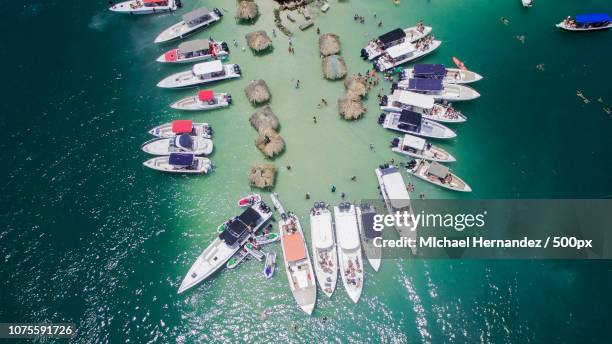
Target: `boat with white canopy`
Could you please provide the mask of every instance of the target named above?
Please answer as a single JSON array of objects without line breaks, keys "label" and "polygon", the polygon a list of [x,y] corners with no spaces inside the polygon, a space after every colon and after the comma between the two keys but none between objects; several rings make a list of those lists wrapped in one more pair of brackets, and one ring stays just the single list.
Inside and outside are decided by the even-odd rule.
[{"label": "boat with white canopy", "polygon": [[384,53],[374,63],[375,67],[380,71],[385,71],[406,63],[416,60],[435,51],[440,46],[442,42],[438,40],[433,40],[425,39],[426,41],[421,40],[414,43],[404,42],[386,49]]},{"label": "boat with white canopy", "polygon": [[209,25],[222,19],[223,15],[221,11],[216,8],[211,11],[205,7],[201,7],[183,15],[181,21],[173,25],[165,30],[157,36],[154,42],[157,43],[162,43],[176,39],[183,38],[197,30],[208,27]]},{"label": "boat with white canopy", "polygon": [[428,142],[424,139],[410,134],[406,134],[402,137],[394,138],[391,143],[392,151],[401,154],[407,155],[413,157],[433,161],[448,163],[456,161],[456,159],[449,153],[445,150]]},{"label": "boat with white canopy", "polygon": [[356,214],[360,232],[362,247],[366,257],[371,267],[376,271],[380,269],[382,254],[382,248],[375,245],[374,241],[378,238],[382,238],[382,230],[374,227],[374,218],[377,213],[376,207],[369,203],[362,203],[360,206],[356,207]]},{"label": "boat with white canopy", "polygon": [[239,66],[236,64],[223,64],[218,60],[199,63],[194,65],[191,70],[180,72],[169,76],[159,82],[156,86],[163,88],[180,88],[193,87],[202,84],[233,78],[239,78],[241,74]]},{"label": "boat with white canopy", "polygon": [[176,120],[171,122],[160,125],[148,131],[150,134],[156,137],[167,138],[182,134],[188,134],[192,136],[197,136],[207,138],[212,138],[212,127],[207,123],[195,123],[191,120]]},{"label": "boat with white canopy", "polygon": [[209,159],[202,157],[197,157],[193,154],[183,153],[173,153],[166,156],[159,156],[148,160],[143,163],[144,166],[152,169],[164,172],[190,174],[196,174],[207,173],[212,170],[212,164]]},{"label": "boat with white canopy", "polygon": [[423,118],[421,114],[407,110],[401,110],[401,113],[394,112],[386,113],[382,113],[379,117],[378,121],[384,128],[410,134],[412,134],[424,137],[440,139],[450,139],[457,136],[455,132],[449,128],[437,122]]},{"label": "boat with white canopy", "polygon": [[330,298],[336,288],[337,278],[338,264],[336,242],[334,235],[332,214],[324,202],[316,202],[310,212],[310,227],[314,266],[315,273],[318,283],[325,294]]},{"label": "boat with white canopy", "polygon": [[400,112],[406,110],[421,114],[423,118],[443,123],[461,123],[466,121],[467,119],[461,112],[453,108],[451,104],[444,105],[435,103],[435,100],[432,96],[404,90],[400,89],[395,89],[391,95],[383,96],[380,104],[383,111],[392,112]]},{"label": "boat with white canopy", "polygon": [[141,148],[145,152],[154,155],[169,155],[172,153],[190,153],[196,155],[210,155],[213,150],[213,143],[211,139],[197,136],[192,136],[188,134],[180,134],[167,138],[155,138],[144,143]]},{"label": "boat with white canopy", "polygon": [[344,286],[351,300],[356,303],[360,298],[363,287],[364,279],[363,262],[359,234],[359,230],[356,215],[355,207],[349,203],[341,203],[337,206],[334,206],[334,216],[336,237],[338,241],[338,257],[340,273]]},{"label": "boat with white canopy", "polygon": [[421,179],[433,184],[450,190],[464,192],[470,192],[472,191],[471,187],[460,178],[450,171],[448,167],[435,162],[430,162],[420,159],[416,159],[407,163],[406,168],[407,172]]},{"label": "boat with white canopy", "polygon": [[200,90],[196,95],[187,97],[177,101],[169,106],[174,109],[189,111],[204,111],[227,107],[232,103],[232,96],[228,93],[217,93],[212,90]]},{"label": "boat with white canopy", "polygon": [[180,6],[180,2],[173,0],[132,0],[128,1],[125,1],[114,4],[108,9],[114,12],[128,14],[155,14],[167,12],[174,11]]},{"label": "boat with white canopy", "polygon": [[162,63],[173,63],[175,64],[214,60],[223,60],[229,57],[229,48],[226,42],[221,42],[210,39],[198,39],[184,42],[179,44],[177,48],[168,51],[158,57],[156,61]]},{"label": "boat with white canopy", "polygon": [[373,60],[381,56],[387,48],[405,42],[411,43],[423,38],[431,33],[432,28],[428,26],[415,26],[404,29],[398,28],[377,37],[377,38],[370,41],[366,47],[361,50],[361,57],[365,60]]},{"label": "boat with white canopy", "polygon": [[392,85],[392,89],[400,89],[433,96],[432,97],[437,100],[456,101],[466,101],[476,99],[481,95],[474,89],[464,85],[452,84],[444,84],[442,80],[432,79],[409,79],[407,80],[403,80],[396,84]]},{"label": "boat with white canopy", "polygon": [[603,30],[607,29],[612,28],[612,18],[609,14],[601,13],[597,13],[595,14],[588,14],[576,15],[574,20],[569,16],[561,22],[555,25],[559,28],[564,29],[570,31],[590,31]]},{"label": "boat with white canopy", "polygon": [[442,64],[416,64],[411,68],[404,69],[402,76],[403,79],[419,78],[426,79],[439,79],[448,84],[466,84],[475,82],[481,80],[482,76],[472,71],[459,69],[460,68],[447,68]]}]

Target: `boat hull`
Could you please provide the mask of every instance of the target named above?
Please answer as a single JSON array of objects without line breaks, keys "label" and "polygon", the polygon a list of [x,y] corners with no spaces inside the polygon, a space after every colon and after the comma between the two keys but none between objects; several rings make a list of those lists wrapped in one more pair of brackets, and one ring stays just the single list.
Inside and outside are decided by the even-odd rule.
[{"label": "boat hull", "polygon": [[[359,228],[356,216],[355,207],[351,204],[348,210],[342,210],[337,206],[334,207],[335,230],[336,237],[340,240],[342,235],[345,239],[348,236],[357,236],[357,244],[355,248],[342,248],[342,241],[339,240],[338,251],[338,266],[340,271],[340,275],[345,289],[350,299],[355,303],[359,301],[363,288],[364,279],[363,266],[363,261],[359,236]],[[341,218],[347,217],[348,221]]]},{"label": "boat hull", "polygon": [[418,132],[400,128],[399,125],[399,113],[388,113],[382,123],[383,127],[387,129],[419,136],[424,137],[438,139],[451,139],[457,136],[455,132],[449,128],[439,123],[425,119],[422,120],[421,125],[420,131]]},{"label": "boat hull", "polygon": [[[150,132],[148,133],[156,137],[163,138],[168,138],[172,137],[176,135],[172,130],[172,122],[166,123],[158,126],[148,131]],[[211,126],[207,123],[193,123],[193,130],[194,136],[198,136],[206,138],[212,138],[212,130]]]},{"label": "boat hull", "polygon": [[612,28],[612,22],[607,25],[599,27],[587,27],[589,28],[583,27],[573,27],[569,26],[562,22],[557,24],[556,23],[556,27],[569,31],[577,32],[594,31],[606,30]]},{"label": "boat hull", "polygon": [[[464,70],[457,68],[446,68],[448,74],[442,79],[444,83],[451,84],[467,84],[476,82],[482,80],[483,78],[481,75],[472,71]],[[413,68],[408,68],[404,70],[403,77],[405,79],[410,79],[414,77],[413,72]]]},{"label": "boat hull", "polygon": [[144,166],[158,171],[170,173],[191,174],[205,174],[212,170],[212,164],[209,159],[201,157],[195,157],[194,159],[198,164],[194,167],[189,168],[182,166],[169,165],[169,156],[160,156],[148,160],[143,163]]},{"label": "boat hull", "polygon": [[426,56],[435,51],[439,48],[442,42],[438,40],[434,40],[431,44],[430,48],[424,51],[419,49],[416,53],[409,56],[400,60],[388,62],[381,59],[379,59],[375,62],[375,66],[379,71],[383,72],[401,65],[411,62],[413,62],[425,56]]},{"label": "boat hull", "polygon": [[[337,253],[337,249],[333,235],[333,229],[331,212],[326,209],[313,209],[310,216],[311,234],[311,238],[315,275],[319,285],[326,296],[331,297],[336,289],[337,281],[338,262]],[[317,239],[317,235],[331,235],[333,243],[331,246],[323,249],[316,247]],[[332,233],[320,233],[320,231],[328,229],[320,225],[325,221]],[[318,211],[318,214],[313,211]]]},{"label": "boat hull", "polygon": [[191,153],[195,155],[210,155],[213,150],[213,143],[211,139],[199,137],[195,137],[194,144],[197,146],[192,150],[187,150],[176,148],[178,147],[172,148],[170,146],[171,142],[174,140],[174,136],[169,138],[156,138],[148,141],[143,144],[141,148],[144,152],[154,155],[169,155],[172,153]]},{"label": "boat hull", "polygon": [[[408,42],[412,43],[420,39],[425,37],[431,33],[432,27],[428,26],[424,26],[423,32],[419,32],[416,30],[416,26],[404,29],[406,36]],[[384,50],[377,46],[374,42],[370,42],[362,51],[363,57],[368,60],[372,61],[376,59],[381,56],[384,52]]]},{"label": "boat hull", "polygon": [[230,104],[230,97],[228,93],[220,93],[215,95],[215,104],[210,104],[200,101],[197,96],[198,95],[184,98],[170,105],[171,108],[179,110],[188,111],[205,111],[228,107]]},{"label": "boat hull", "polygon": [[177,8],[176,2],[174,0],[170,0],[167,6],[155,6],[149,7],[142,5],[138,7],[134,7],[138,0],[133,0],[131,1],[126,1],[118,3],[110,7],[109,10],[117,13],[128,14],[157,14],[175,11]]},{"label": "boat hull", "polygon": [[210,14],[212,18],[190,28],[183,20],[173,25],[162,32],[155,38],[154,43],[163,43],[168,42],[187,37],[195,32],[208,27],[212,24],[222,19],[221,13],[218,9],[214,9]]},{"label": "boat hull", "polygon": [[239,67],[235,64],[228,64],[224,66],[225,73],[223,75],[216,77],[208,77],[204,79],[195,76],[192,71],[185,71],[171,75],[160,81],[157,86],[161,88],[175,89],[197,87],[195,86],[229,79],[238,78],[242,75],[237,71]]}]

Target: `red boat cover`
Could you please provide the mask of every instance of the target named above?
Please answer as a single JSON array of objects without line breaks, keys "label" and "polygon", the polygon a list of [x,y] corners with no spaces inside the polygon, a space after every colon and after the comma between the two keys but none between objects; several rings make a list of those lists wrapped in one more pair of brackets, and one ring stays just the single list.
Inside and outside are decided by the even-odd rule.
[{"label": "red boat cover", "polygon": [[209,101],[214,99],[214,92],[211,90],[203,90],[198,92],[198,97],[200,101]]},{"label": "red boat cover", "polygon": [[167,0],[143,0],[144,3],[161,3],[163,5],[167,5]]},{"label": "red boat cover", "polygon": [[177,55],[178,49],[173,49],[175,50],[171,50],[165,53],[165,60],[168,62],[173,62],[177,60]]},{"label": "red boat cover", "polygon": [[177,120],[172,122],[172,132],[177,134],[184,133],[189,133],[191,132],[193,127],[192,120]]}]

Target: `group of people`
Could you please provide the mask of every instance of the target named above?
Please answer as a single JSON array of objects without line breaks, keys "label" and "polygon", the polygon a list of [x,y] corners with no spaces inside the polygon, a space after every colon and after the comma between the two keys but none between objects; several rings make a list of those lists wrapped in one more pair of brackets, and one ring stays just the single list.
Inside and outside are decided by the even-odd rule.
[{"label": "group of people", "polygon": [[317,249],[319,267],[326,273],[330,274],[334,271],[335,267],[333,262],[329,251],[327,250],[321,250]]},{"label": "group of people", "polygon": [[355,263],[353,263],[353,259],[348,259],[348,265],[344,271],[344,276],[348,283],[358,288],[361,286],[361,279],[362,279],[360,275],[357,275],[363,273],[359,262],[359,258],[355,258]]},{"label": "group of people", "polygon": [[417,41],[415,44],[415,48],[422,51],[426,51],[430,48],[429,47],[434,40],[435,39],[434,35],[428,35],[428,36],[422,39]]}]

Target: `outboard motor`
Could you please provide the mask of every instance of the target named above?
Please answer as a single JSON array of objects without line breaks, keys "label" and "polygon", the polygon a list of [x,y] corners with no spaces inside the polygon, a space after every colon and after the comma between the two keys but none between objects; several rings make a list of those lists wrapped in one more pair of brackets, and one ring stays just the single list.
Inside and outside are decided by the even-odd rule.
[{"label": "outboard motor", "polygon": [[227,98],[228,103],[231,104],[232,104],[232,98],[231,94],[228,93]]},{"label": "outboard motor", "polygon": [[378,124],[383,124],[385,120],[386,116],[386,114],[385,113],[381,113],[378,119]]},{"label": "outboard motor", "polygon": [[361,56],[363,60],[367,60],[368,56],[367,55],[366,49],[364,48],[362,48],[360,53],[360,57]]},{"label": "outboard motor", "polygon": [[234,67],[234,71],[239,74],[241,74],[241,71],[239,65],[235,64]]},{"label": "outboard motor", "polygon": [[383,96],[382,96],[379,106],[386,106],[388,103],[388,97],[389,96],[385,95]]},{"label": "outboard motor", "polygon": [[229,55],[230,51],[229,47],[226,42],[222,42],[221,45],[222,49],[228,53]]},{"label": "outboard motor", "polygon": [[391,148],[394,148],[399,146],[400,138],[396,138],[398,137],[394,138],[391,142]]},{"label": "outboard motor", "polygon": [[219,17],[223,17],[223,13],[217,8],[215,8],[214,11]]},{"label": "outboard motor", "polygon": [[392,83],[391,88],[391,92],[393,92],[398,88],[398,84],[396,83]]},{"label": "outboard motor", "polygon": [[182,8],[182,5],[181,0],[175,0],[175,5],[176,3],[177,8]]},{"label": "outboard motor", "polygon": [[410,161],[406,164],[406,168],[409,169],[413,169],[416,165],[416,160],[412,160]]}]

